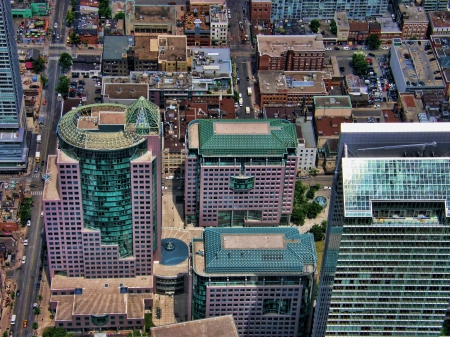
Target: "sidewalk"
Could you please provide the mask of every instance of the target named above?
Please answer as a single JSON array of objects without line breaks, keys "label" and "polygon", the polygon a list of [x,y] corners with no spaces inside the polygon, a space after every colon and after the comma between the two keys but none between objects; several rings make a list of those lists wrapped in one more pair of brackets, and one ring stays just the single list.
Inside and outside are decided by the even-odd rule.
[{"label": "sidewalk", "polygon": [[10,293],[18,288],[14,280],[6,278],[6,271],[4,268],[1,273],[4,274],[5,280],[5,289],[2,289],[3,293],[3,300],[1,304],[1,308],[0,310],[1,314],[0,327],[0,334],[3,334],[4,331],[8,331],[10,327],[10,323],[12,314],[13,314],[14,308],[11,308],[10,304],[7,307],[7,303],[11,303],[10,298],[11,300]]}]

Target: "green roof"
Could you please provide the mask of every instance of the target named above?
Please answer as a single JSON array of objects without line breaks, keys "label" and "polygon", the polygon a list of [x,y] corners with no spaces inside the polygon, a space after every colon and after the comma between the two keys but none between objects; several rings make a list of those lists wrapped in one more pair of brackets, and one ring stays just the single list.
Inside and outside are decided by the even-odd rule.
[{"label": "green roof", "polygon": [[313,234],[300,234],[298,229],[290,227],[254,227],[232,228],[212,228],[205,228],[203,235],[205,254],[205,272],[218,274],[227,273],[295,273],[312,272],[316,270],[317,262],[317,256],[315,248]]},{"label": "green roof", "polygon": [[372,217],[372,201],[384,201],[442,200],[445,204],[447,217],[450,216],[449,204],[450,200],[450,160],[446,158],[414,158],[407,157],[403,158],[342,158],[344,208],[346,217]]},{"label": "green roof", "polygon": [[216,120],[203,119],[192,122],[199,123],[198,131],[199,143],[199,153],[204,156],[282,156],[287,153],[289,148],[297,148],[298,142],[295,125],[288,121],[280,119],[273,119],[257,120],[253,119],[243,120]]}]

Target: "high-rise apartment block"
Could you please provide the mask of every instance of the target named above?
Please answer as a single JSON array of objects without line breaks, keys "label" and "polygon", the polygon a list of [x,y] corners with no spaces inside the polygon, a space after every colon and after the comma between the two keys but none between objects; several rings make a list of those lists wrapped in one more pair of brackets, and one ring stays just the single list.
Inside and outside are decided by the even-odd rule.
[{"label": "high-rise apartment block", "polygon": [[27,167],[28,156],[26,118],[24,109],[22,83],[20,74],[18,54],[15,38],[11,9],[9,1],[4,1],[0,3],[0,46],[0,120],[0,172],[16,172],[25,171]]},{"label": "high-rise apartment block", "polygon": [[289,224],[293,206],[295,179],[298,158],[297,153],[298,142],[295,127],[291,122],[279,119],[257,120],[229,120],[201,119],[189,123],[187,133],[185,171],[185,211],[187,223],[205,227],[254,226]]},{"label": "high-rise apartment block", "polygon": [[46,233],[50,276],[61,274],[69,277],[100,278],[114,278],[133,277],[152,274],[152,262],[159,257],[159,244],[161,232],[161,207],[160,116],[158,107],[141,97],[129,106],[114,104],[87,105],[70,111],[62,117],[58,124],[57,133],[59,140],[59,149],[57,155],[49,157],[47,172],[48,178],[43,193],[43,208]]},{"label": "high-rise apartment block", "polygon": [[450,188],[449,176],[450,164],[449,150],[450,133],[444,123],[432,123],[384,124],[350,124],[342,124],[337,164],[333,185],[320,281],[312,337],[349,336],[422,336],[426,337],[439,336],[448,307],[450,295],[450,254],[449,243],[450,235],[449,210]]},{"label": "high-rise apartment block", "polygon": [[315,34],[313,35],[257,35],[257,60],[258,70],[271,70],[294,71],[320,71],[323,69],[324,55],[324,46],[322,34]]},{"label": "high-rise apartment block", "polygon": [[256,337],[265,336],[281,337],[308,336],[311,321],[312,303],[314,299],[314,283],[317,259],[313,236],[309,234],[300,234],[298,229],[290,227],[274,227],[268,228],[255,227],[251,228],[206,228],[203,233],[203,238],[194,238],[192,242],[192,308],[192,319],[199,319],[232,314],[240,337],[252,336]]},{"label": "high-rise apartment block", "polygon": [[350,19],[366,19],[367,17],[378,16],[382,16],[387,12],[388,0],[377,0],[371,1],[349,0],[345,1],[325,0],[319,2],[315,0],[302,0],[298,1],[288,0],[282,0],[278,1],[272,1],[271,16],[272,21],[276,20],[293,19],[333,19],[335,12],[346,11]]}]

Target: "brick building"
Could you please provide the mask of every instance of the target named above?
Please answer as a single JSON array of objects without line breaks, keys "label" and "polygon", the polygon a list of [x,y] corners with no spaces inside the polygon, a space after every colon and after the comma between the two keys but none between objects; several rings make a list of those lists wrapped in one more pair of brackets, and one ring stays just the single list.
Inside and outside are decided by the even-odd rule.
[{"label": "brick building", "polygon": [[348,39],[349,43],[353,43],[355,45],[365,44],[367,38],[369,34],[369,24],[366,22],[360,22],[350,21],[349,24],[349,34]]},{"label": "brick building", "polygon": [[428,12],[429,21],[430,25],[430,35],[450,35],[450,12],[439,11],[437,12]]},{"label": "brick building", "polygon": [[271,9],[272,0],[251,0],[250,3],[250,17],[252,22],[254,22],[258,20],[263,20],[270,21]]},{"label": "brick building", "polygon": [[324,49],[323,38],[321,34],[316,34],[312,35],[275,35],[271,36],[265,35],[257,35],[257,64],[258,70],[276,70],[299,71],[319,71],[323,69],[324,55]]},{"label": "brick building", "polygon": [[422,7],[418,7],[405,4],[399,4],[398,10],[401,18],[402,39],[407,40],[412,38],[421,40],[426,39],[429,22],[428,18],[425,12]]}]

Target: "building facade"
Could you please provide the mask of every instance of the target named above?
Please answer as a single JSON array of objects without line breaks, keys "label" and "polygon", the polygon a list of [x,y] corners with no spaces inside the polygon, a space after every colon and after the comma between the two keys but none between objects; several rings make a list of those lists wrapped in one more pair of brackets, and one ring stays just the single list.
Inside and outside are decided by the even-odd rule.
[{"label": "building facade", "polygon": [[298,144],[295,126],[288,121],[275,119],[267,120],[220,120],[203,119],[191,121],[187,131],[185,173],[185,205],[186,223],[205,227],[248,226],[289,224],[293,206],[294,186],[298,160],[296,151]]},{"label": "building facade", "polygon": [[316,0],[302,0],[298,1],[284,0],[277,1],[279,2],[272,1],[271,14],[272,21],[276,20],[293,19],[333,19],[336,12],[340,12],[344,11],[348,13],[349,18],[354,19],[366,19],[367,17],[382,16],[387,12],[388,0],[361,1],[357,0],[342,1],[326,0],[318,3]]},{"label": "building facade", "polygon": [[426,39],[429,23],[429,21],[426,13],[422,7],[411,6],[406,4],[399,4],[399,14],[401,18],[402,35],[402,39],[405,40],[411,39],[422,40]]},{"label": "building facade", "polygon": [[395,123],[373,124],[342,124],[336,172],[334,177],[321,274],[312,337],[331,336],[439,336],[448,307],[449,298],[450,264],[448,247],[450,234],[448,201],[450,196],[448,147],[450,142],[450,133],[444,123],[409,123],[400,127]]},{"label": "building facade", "polygon": [[312,305],[314,294],[314,276],[317,265],[317,258],[313,236],[309,234],[300,234],[298,229],[286,227],[270,228],[252,227],[254,228],[206,228],[201,239],[193,238],[191,251],[192,261],[192,297],[192,319],[200,319],[233,314],[239,336],[272,336],[281,337],[308,336],[311,321]]},{"label": "building facade", "polygon": [[10,2],[7,1],[0,3],[0,43],[2,47],[0,50],[0,84],[0,131],[1,135],[0,146],[0,172],[20,172],[27,170],[28,160],[27,131],[26,122],[26,115],[24,109],[23,93],[18,54],[11,11]]},{"label": "building facade", "polygon": [[250,3],[250,17],[252,22],[254,22],[258,20],[270,21],[271,11],[271,4],[272,4],[271,0],[251,0]]},{"label": "building facade", "polygon": [[257,64],[258,70],[276,70],[299,71],[319,71],[323,69],[324,57],[325,48],[324,50],[323,38],[321,34],[316,34],[312,35],[257,35],[257,53]]},{"label": "building facade", "polygon": [[110,104],[88,105],[72,110],[60,119],[57,129],[59,148],[57,155],[49,157],[43,197],[43,208],[50,276],[61,275],[70,277],[99,278],[116,278],[152,275],[152,262],[159,259],[161,227],[161,202],[160,121],[159,108],[141,97],[129,106]]}]

